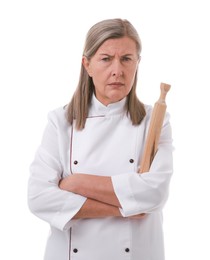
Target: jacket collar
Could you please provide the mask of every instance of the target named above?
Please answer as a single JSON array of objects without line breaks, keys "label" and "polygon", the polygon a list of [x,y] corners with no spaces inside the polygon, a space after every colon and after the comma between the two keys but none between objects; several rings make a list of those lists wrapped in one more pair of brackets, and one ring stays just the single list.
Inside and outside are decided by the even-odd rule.
[{"label": "jacket collar", "polygon": [[115,115],[124,113],[125,111],[126,97],[119,101],[119,102],[108,104],[110,105],[106,106],[99,101],[95,96],[96,95],[93,95],[89,111],[89,117],[94,116],[102,116]]}]

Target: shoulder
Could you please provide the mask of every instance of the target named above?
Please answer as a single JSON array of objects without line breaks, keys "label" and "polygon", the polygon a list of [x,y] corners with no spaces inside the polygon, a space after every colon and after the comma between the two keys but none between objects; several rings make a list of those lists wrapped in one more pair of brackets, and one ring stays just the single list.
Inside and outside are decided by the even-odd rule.
[{"label": "shoulder", "polygon": [[68,127],[69,125],[69,124],[66,117],[66,106],[62,106],[64,107],[59,107],[54,109],[50,111],[49,112],[47,118],[48,116],[48,121],[54,125],[54,126],[59,127]]},{"label": "shoulder", "polygon": [[[151,118],[153,112],[154,106],[150,105],[146,105],[148,104],[144,105],[145,107],[146,115],[144,119],[147,123]],[[165,123],[170,121],[170,113],[166,110],[164,118],[164,125]]]},{"label": "shoulder", "polygon": [[145,109],[146,113],[146,115],[152,114],[151,113],[153,108],[152,105],[144,104]]},{"label": "shoulder", "polygon": [[[154,106],[150,105],[146,105],[148,104],[144,105],[145,107],[146,114],[144,120],[143,120],[146,125],[150,122],[153,112]],[[170,113],[166,110],[164,117],[163,125],[168,124],[170,121]]]},{"label": "shoulder", "polygon": [[146,123],[147,122],[148,122],[151,117],[152,112],[153,108],[152,105],[144,104],[146,114],[143,121]]}]

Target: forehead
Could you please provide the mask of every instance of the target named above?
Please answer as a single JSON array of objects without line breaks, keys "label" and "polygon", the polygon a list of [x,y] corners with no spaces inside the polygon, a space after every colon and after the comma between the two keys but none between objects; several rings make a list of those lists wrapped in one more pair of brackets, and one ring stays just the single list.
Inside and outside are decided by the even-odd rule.
[{"label": "forehead", "polygon": [[121,55],[130,54],[137,54],[137,49],[136,42],[130,38],[128,37],[122,37],[124,38],[110,39],[106,40],[99,48],[96,53],[97,54],[107,54],[112,55],[117,54]]}]

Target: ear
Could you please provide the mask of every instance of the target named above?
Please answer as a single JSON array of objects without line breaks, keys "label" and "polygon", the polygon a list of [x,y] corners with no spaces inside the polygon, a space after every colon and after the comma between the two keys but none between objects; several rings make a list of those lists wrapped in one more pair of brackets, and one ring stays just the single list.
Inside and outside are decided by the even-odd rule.
[{"label": "ear", "polygon": [[90,77],[92,77],[91,67],[90,66],[90,61],[86,58],[88,57],[83,56],[82,59],[82,63],[83,65]]}]

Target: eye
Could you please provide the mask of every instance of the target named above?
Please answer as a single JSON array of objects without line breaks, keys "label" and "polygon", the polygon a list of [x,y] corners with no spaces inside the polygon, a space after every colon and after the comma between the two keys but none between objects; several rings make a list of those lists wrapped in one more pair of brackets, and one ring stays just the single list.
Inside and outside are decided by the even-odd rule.
[{"label": "eye", "polygon": [[123,56],[121,59],[122,61],[127,62],[131,61],[132,59],[131,58],[127,56]]},{"label": "eye", "polygon": [[110,57],[106,57],[102,58],[102,61],[107,62],[111,60]]}]

